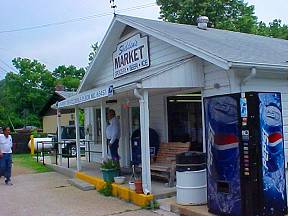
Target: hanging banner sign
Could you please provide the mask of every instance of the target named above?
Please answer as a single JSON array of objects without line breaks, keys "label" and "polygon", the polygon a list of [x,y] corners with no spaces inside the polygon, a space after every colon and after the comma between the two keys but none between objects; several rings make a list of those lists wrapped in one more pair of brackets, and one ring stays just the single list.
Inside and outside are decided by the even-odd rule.
[{"label": "hanging banner sign", "polygon": [[113,87],[111,84],[110,86],[101,88],[98,88],[94,90],[85,92],[79,94],[66,99],[58,103],[58,108],[62,108],[66,107],[80,104],[94,100],[105,97],[114,95],[113,94]]},{"label": "hanging banner sign", "polygon": [[114,79],[135,71],[145,68],[150,66],[149,50],[148,45],[148,36],[142,37],[138,34],[132,37],[131,37],[117,45],[117,49],[113,54],[113,73]]}]

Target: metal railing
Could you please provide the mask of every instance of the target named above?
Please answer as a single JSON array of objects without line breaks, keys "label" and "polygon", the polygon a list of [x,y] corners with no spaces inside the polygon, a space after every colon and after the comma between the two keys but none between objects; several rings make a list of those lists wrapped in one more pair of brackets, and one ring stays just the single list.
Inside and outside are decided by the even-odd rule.
[{"label": "metal railing", "polygon": [[98,154],[96,153],[101,154],[102,154],[102,150],[100,151],[95,150],[91,150],[91,145],[94,145],[96,149],[97,144],[98,146],[99,144],[98,145],[95,141],[87,140],[82,140],[80,141],[80,145],[81,147],[81,142],[85,147],[85,153],[88,153],[88,161],[90,164],[91,160],[91,153]]},{"label": "metal railing", "polygon": [[[39,158],[43,159],[42,160],[42,164],[45,165],[45,156],[55,157],[55,164],[58,165],[59,161],[59,157],[61,157],[67,159],[67,168],[70,168],[71,161],[71,158],[77,158],[77,153],[76,144],[74,141],[68,140],[64,140],[59,142],[53,141],[42,141],[38,143],[35,144],[36,150],[36,154],[37,162],[39,162]],[[93,150],[100,144],[96,144],[94,141],[88,140],[81,140],[80,143],[80,152],[81,156],[83,156],[88,157],[88,161],[90,164],[91,160],[91,154],[102,154],[102,151]],[[59,152],[59,144],[61,147],[61,152]],[[94,148],[91,148],[92,145],[94,145]]]}]

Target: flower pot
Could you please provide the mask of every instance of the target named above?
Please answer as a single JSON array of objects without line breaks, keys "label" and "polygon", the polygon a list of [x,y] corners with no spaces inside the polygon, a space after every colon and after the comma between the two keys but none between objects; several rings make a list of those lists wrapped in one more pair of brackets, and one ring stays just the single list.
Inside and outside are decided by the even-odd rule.
[{"label": "flower pot", "polygon": [[103,169],[102,167],[101,171],[102,171],[103,180],[106,182],[112,182],[114,181],[114,177],[119,176],[119,170],[117,169]]},{"label": "flower pot", "polygon": [[133,191],[135,191],[135,185],[133,181],[129,181],[128,185],[129,183],[129,188]]},{"label": "flower pot", "polygon": [[143,194],[142,181],[143,180],[137,179],[134,181],[135,187],[135,192],[138,194]]}]

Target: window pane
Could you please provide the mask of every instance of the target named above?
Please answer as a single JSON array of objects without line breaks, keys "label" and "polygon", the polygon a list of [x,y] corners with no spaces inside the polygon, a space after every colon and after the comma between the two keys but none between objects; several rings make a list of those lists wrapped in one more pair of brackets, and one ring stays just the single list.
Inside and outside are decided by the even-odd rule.
[{"label": "window pane", "polygon": [[198,96],[191,96],[187,95],[168,97],[167,107],[168,113],[168,132],[169,142],[191,142],[191,150],[202,151],[202,115],[201,96],[197,95]]}]

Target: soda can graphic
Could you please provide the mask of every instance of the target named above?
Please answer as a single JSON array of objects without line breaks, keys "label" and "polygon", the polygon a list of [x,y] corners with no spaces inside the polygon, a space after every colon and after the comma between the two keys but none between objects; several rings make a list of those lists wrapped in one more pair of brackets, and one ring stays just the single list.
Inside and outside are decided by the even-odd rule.
[{"label": "soda can graphic", "polygon": [[276,104],[270,104],[262,107],[262,113],[261,117],[262,123],[262,142],[264,150],[263,153],[264,167],[266,164],[266,168],[267,166],[269,172],[274,172],[278,170],[282,159],[281,158],[283,146],[282,122],[282,121],[280,108],[278,108]]},{"label": "soda can graphic", "polygon": [[209,106],[209,113],[210,137],[212,137],[210,141],[210,145],[212,156],[212,160],[211,169],[213,173],[213,176],[217,177],[218,180],[229,181],[233,179],[237,174],[237,166],[239,151],[238,147],[239,145],[238,120],[237,101],[232,97],[228,96],[224,96],[215,100],[211,99]]},{"label": "soda can graphic", "polygon": [[219,180],[228,181],[232,180],[235,176],[235,172],[237,169],[237,162],[239,141],[237,136],[234,135],[236,134],[218,134],[213,138],[215,138],[213,146],[213,156],[216,170]]}]

